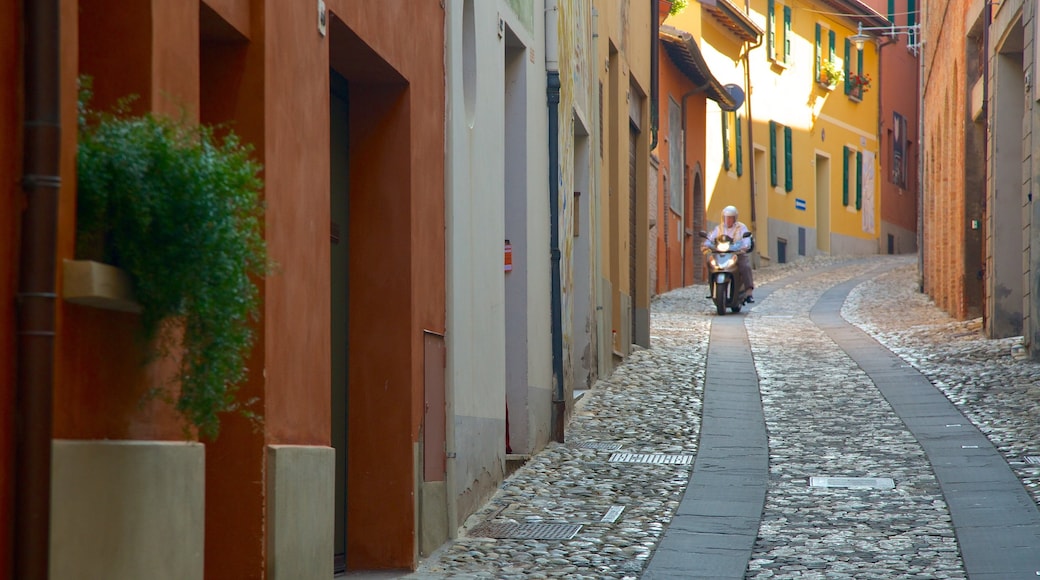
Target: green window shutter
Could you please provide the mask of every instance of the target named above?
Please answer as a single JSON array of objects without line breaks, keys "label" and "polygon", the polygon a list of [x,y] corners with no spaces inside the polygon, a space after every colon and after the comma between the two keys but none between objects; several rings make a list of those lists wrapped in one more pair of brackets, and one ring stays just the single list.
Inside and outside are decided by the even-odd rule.
[{"label": "green window shutter", "polygon": [[[857,75],[861,77],[863,76],[863,49],[859,49],[857,52]],[[855,93],[857,97],[862,98],[864,92],[862,86],[857,86]]]},{"label": "green window shutter", "polygon": [[814,81],[819,81],[821,77],[820,76],[822,57],[821,32],[821,26],[818,22],[815,26],[815,52],[814,75]]},{"label": "green window shutter", "polygon": [[775,121],[769,121],[769,128],[770,160],[770,183],[772,187],[776,187],[778,183],[777,174],[777,158],[776,125]]},{"label": "green window shutter", "polygon": [[888,0],[888,19],[890,23],[895,24],[895,0]]},{"label": "green window shutter", "polygon": [[911,45],[917,45],[917,35],[913,30],[913,25],[917,23],[917,0],[907,0],[907,26],[911,27],[909,41]]},{"label": "green window shutter", "polygon": [[742,176],[743,172],[742,141],[742,118],[737,114],[735,121],[736,160],[736,172],[738,176]]},{"label": "green window shutter", "polygon": [[862,152],[857,151],[856,156],[856,193],[855,206],[857,210],[862,209],[862,182],[863,160]]},{"label": "green window shutter", "polygon": [[783,10],[784,20],[784,45],[783,62],[788,63],[790,62],[792,33],[791,28],[791,7],[785,5]]},{"label": "green window shutter", "polygon": [[847,207],[849,203],[849,155],[850,151],[849,147],[845,146],[843,147],[842,180],[842,205]]},{"label": "green window shutter", "polygon": [[788,126],[784,126],[784,133],[785,161],[785,191],[790,192],[793,190],[793,160],[792,137],[792,129]]},{"label": "green window shutter", "polygon": [[851,71],[850,66],[851,50],[852,42],[847,38],[845,38],[844,47],[844,65],[843,65],[845,77],[845,94],[849,94],[851,89],[850,76]]},{"label": "green window shutter", "polygon": [[834,30],[828,30],[829,42],[829,58],[830,62],[834,62],[835,60],[836,38],[836,34]]},{"label": "green window shutter", "polygon": [[729,113],[723,111],[721,112],[722,118],[722,128],[723,150],[723,163],[725,171],[729,171],[731,167],[730,152],[729,127],[728,119]]},{"label": "green window shutter", "polygon": [[768,0],[767,21],[767,58],[774,58],[775,54],[775,0]]}]

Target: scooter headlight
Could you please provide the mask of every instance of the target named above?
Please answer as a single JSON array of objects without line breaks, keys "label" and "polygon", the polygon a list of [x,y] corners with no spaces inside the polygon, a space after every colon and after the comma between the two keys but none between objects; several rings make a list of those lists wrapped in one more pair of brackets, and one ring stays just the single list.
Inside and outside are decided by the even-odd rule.
[{"label": "scooter headlight", "polygon": [[716,247],[719,252],[729,252],[731,245],[731,243],[727,241],[723,241],[718,243]]}]

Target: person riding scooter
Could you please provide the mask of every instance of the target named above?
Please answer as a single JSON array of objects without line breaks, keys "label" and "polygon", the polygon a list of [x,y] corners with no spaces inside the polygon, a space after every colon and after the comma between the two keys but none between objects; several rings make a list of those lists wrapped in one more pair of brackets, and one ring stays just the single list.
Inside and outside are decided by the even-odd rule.
[{"label": "person riding scooter", "polygon": [[[702,247],[702,251],[706,254],[712,252],[718,238],[724,236],[737,243],[750,243],[751,238],[745,238],[745,234],[749,232],[748,227],[738,220],[738,209],[732,205],[725,207],[722,211],[722,222],[710,231]],[[750,303],[754,302],[752,294],[754,287],[752,271],[747,253],[741,253],[738,257],[738,266],[739,274],[746,289],[746,297],[745,302]]]}]

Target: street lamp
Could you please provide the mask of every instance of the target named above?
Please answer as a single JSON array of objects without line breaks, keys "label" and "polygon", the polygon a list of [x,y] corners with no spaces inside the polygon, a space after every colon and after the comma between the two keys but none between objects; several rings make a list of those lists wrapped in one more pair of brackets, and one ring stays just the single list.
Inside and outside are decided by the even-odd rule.
[{"label": "street lamp", "polygon": [[857,33],[848,39],[855,44],[857,50],[862,50],[865,42],[872,39],[872,36],[865,34],[865,31],[883,31],[892,37],[901,34],[906,34],[908,38],[908,43],[907,47],[916,55],[920,46],[919,39],[919,24],[900,26],[893,24],[889,26],[875,27],[863,27],[861,21],[858,25]]}]

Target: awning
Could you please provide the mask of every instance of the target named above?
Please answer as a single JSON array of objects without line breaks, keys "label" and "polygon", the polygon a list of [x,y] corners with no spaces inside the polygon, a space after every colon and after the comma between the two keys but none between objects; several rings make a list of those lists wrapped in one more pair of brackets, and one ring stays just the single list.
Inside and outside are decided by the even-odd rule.
[{"label": "awning", "polygon": [[729,0],[701,0],[701,7],[710,14],[725,28],[741,40],[754,43],[758,41],[764,31],[755,24],[743,11],[738,8]]},{"label": "awning", "polygon": [[695,40],[691,34],[667,25],[661,25],[659,33],[659,37],[674,64],[697,86],[703,86],[707,96],[718,103],[724,109],[731,110],[736,108],[737,104],[734,99],[721,83],[712,74],[707,65]]}]

